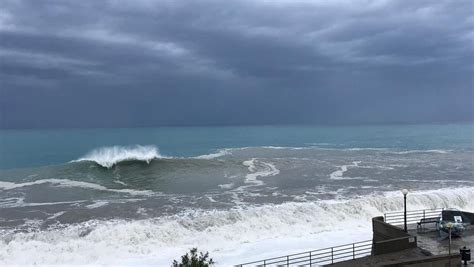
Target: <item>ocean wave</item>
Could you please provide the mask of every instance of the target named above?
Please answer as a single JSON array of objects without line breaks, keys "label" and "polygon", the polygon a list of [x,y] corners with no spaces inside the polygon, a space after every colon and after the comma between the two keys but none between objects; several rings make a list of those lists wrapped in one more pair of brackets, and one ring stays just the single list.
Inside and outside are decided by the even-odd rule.
[{"label": "ocean wave", "polygon": [[93,203],[85,206],[85,208],[89,209],[93,209],[102,207],[108,205],[109,203],[108,201],[98,200],[100,201],[96,201]]},{"label": "ocean wave", "polygon": [[86,200],[64,201],[54,202],[44,202],[34,203],[24,202],[25,198],[23,197],[21,198],[14,198],[0,199],[0,208],[11,208],[28,207],[49,206],[61,205],[68,204],[75,204],[84,203],[88,201]]},{"label": "ocean wave", "polygon": [[259,177],[265,177],[278,175],[280,173],[280,169],[279,171],[274,164],[262,161],[255,158],[243,162],[243,165],[247,167],[250,172],[250,173],[246,175],[245,179],[245,183],[249,184],[258,185],[264,185],[263,181],[256,179]]},{"label": "ocean wave", "polygon": [[[152,161],[158,159],[173,159],[177,160],[194,159],[199,159],[210,160],[230,155],[238,151],[246,151],[254,149],[282,150],[295,151],[303,150],[330,151],[370,151],[393,154],[405,155],[405,154],[428,153],[444,154],[452,152],[451,150],[432,149],[424,150],[403,150],[387,148],[331,148],[311,146],[303,147],[265,146],[226,148],[220,149],[213,153],[200,155],[192,157],[166,157],[160,154],[158,148],[152,145],[146,146],[137,145],[135,146],[118,146],[104,147],[95,149],[78,159],[70,162],[80,162],[87,161],[94,162],[99,165],[106,168],[110,168],[122,162],[131,161],[138,161],[150,163]],[[254,155],[249,155],[247,156],[251,157]]]},{"label": "ocean wave", "polygon": [[444,154],[449,153],[452,151],[450,150],[445,150],[435,149],[431,149],[429,150],[416,150],[398,151],[391,151],[391,153],[398,154],[402,154],[400,155],[406,154],[423,153],[427,153]]},{"label": "ocean wave", "polygon": [[424,150],[420,149],[414,150],[404,150],[392,148],[343,148],[341,149],[335,148],[332,150],[338,150],[359,151],[378,151],[386,153],[397,154],[402,155],[406,154],[427,153],[444,154],[452,152],[452,150],[432,149],[428,149]]},{"label": "ocean wave", "polygon": [[390,149],[388,148],[372,148],[364,147],[366,148],[359,147],[356,147],[352,148],[345,148],[339,149],[335,148],[335,150],[340,150],[357,151],[390,151]]},{"label": "ocean wave", "polygon": [[101,166],[106,168],[110,168],[117,164],[121,162],[128,161],[143,161],[148,163],[154,159],[165,158],[159,152],[157,146],[145,146],[137,145],[135,146],[120,146],[104,147],[95,149],[90,152],[81,158],[80,158],[71,162],[91,161],[96,163]]},{"label": "ocean wave", "polygon": [[234,183],[229,183],[227,184],[219,184],[218,186],[222,189],[230,189],[234,187]]},{"label": "ocean wave", "polygon": [[[55,228],[37,232],[10,234],[7,241],[0,242],[0,265],[15,264],[19,265],[44,264],[89,264],[114,265],[127,259],[136,258],[158,259],[169,248],[177,249],[171,257],[162,260],[161,265],[169,263],[173,257],[190,247],[198,245],[202,249],[210,251],[213,256],[223,251],[237,251],[247,244],[252,244],[266,240],[277,240],[283,243],[290,239],[306,240],[308,236],[317,237],[326,233],[335,233],[349,229],[353,231],[370,231],[370,219],[375,216],[379,216],[388,211],[398,211],[403,209],[403,199],[400,192],[392,192],[383,194],[366,196],[354,199],[299,203],[293,202],[276,205],[272,204],[257,207],[237,208],[229,210],[213,210],[209,211],[197,210],[186,212],[176,215],[144,220],[127,221],[123,220],[99,221],[92,221]],[[474,211],[474,186],[464,188],[448,188],[440,190],[410,192],[407,199],[409,210],[449,207],[470,211]],[[35,252],[23,257],[25,251]]]},{"label": "ocean wave", "polygon": [[346,147],[342,146],[332,147],[321,147],[313,143],[306,146],[251,146],[236,148],[231,148],[223,149],[229,152],[236,150],[262,149],[279,150],[312,150],[310,149],[325,151],[325,150],[332,151],[370,151],[391,153],[398,154],[426,153],[431,153],[444,154],[448,153],[453,152],[453,150],[435,149],[425,149],[405,150],[398,148],[376,147]]},{"label": "ocean wave", "polygon": [[265,148],[269,149],[282,150],[286,149],[291,150],[302,150],[314,148],[314,146],[301,147],[297,147],[281,146],[262,146],[259,148]]},{"label": "ocean wave", "polygon": [[49,184],[56,185],[60,187],[76,187],[89,189],[101,191],[106,191],[120,193],[124,193],[132,195],[151,195],[154,193],[149,190],[144,190],[122,189],[113,189],[97,184],[87,182],[71,180],[67,179],[40,179],[42,180],[31,181],[33,182],[16,183],[10,182],[0,181],[0,190],[10,190],[19,188],[32,186],[44,184]]},{"label": "ocean wave", "polygon": [[188,158],[184,157],[170,157],[164,156],[159,153],[159,149],[155,146],[145,146],[138,145],[134,146],[117,146],[97,148],[88,153],[84,156],[76,160],[70,162],[86,162],[84,161],[94,162],[99,165],[106,168],[110,168],[122,162],[133,161],[144,162],[149,163],[154,160],[161,159],[171,159],[175,160],[198,159],[210,160],[232,154],[232,149],[221,149],[214,153],[206,154]]},{"label": "ocean wave", "polygon": [[231,149],[222,149],[214,153],[207,154],[194,157],[196,159],[212,159],[222,157],[222,156],[231,155]]},{"label": "ocean wave", "polygon": [[330,177],[330,179],[337,180],[358,179],[360,179],[361,178],[345,177],[344,178],[344,173],[347,172],[350,167],[359,167],[359,163],[360,165],[361,161],[354,161],[353,163],[348,165],[343,165],[339,167],[341,168],[333,172],[329,175]]}]

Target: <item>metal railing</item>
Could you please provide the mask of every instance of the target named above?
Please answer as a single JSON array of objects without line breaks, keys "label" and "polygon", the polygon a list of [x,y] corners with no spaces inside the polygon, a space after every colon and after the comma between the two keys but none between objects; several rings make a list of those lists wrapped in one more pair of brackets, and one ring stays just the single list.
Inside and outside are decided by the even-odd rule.
[{"label": "metal railing", "polygon": [[[440,217],[442,212],[445,208],[439,208],[435,209],[431,209],[417,210],[407,211],[407,224],[413,224],[418,222],[422,219],[438,217]],[[387,223],[394,225],[403,225],[404,223],[404,212],[402,211],[400,212],[396,212],[384,213],[384,221]]]},{"label": "metal railing", "polygon": [[316,266],[329,264],[359,258],[370,255],[372,251],[372,240],[363,241],[339,246],[337,246],[315,250],[294,254],[245,263],[236,265],[236,267],[253,266]]}]

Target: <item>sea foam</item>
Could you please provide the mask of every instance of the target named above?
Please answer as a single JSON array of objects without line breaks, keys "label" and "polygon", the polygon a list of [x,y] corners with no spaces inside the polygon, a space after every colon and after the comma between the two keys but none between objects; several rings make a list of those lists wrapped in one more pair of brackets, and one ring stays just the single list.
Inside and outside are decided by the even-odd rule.
[{"label": "sea foam", "polygon": [[[263,248],[282,254],[289,251],[296,252],[316,248],[307,240],[318,240],[318,247],[332,246],[371,238],[370,219],[375,216],[379,216],[388,211],[400,210],[404,207],[400,191],[378,195],[371,195],[353,199],[300,203],[292,202],[276,205],[272,204],[227,210],[200,210],[187,212],[176,215],[144,220],[128,221],[124,220],[92,221],[30,233],[9,233],[8,242],[0,242],[0,265],[92,264],[113,266],[125,264],[131,265],[166,266],[174,259],[191,247],[197,246],[202,250],[207,250],[220,266],[227,266],[248,260],[255,259],[255,255],[267,255]],[[466,187],[427,191],[411,192],[408,198],[408,206],[410,210],[444,207],[458,208],[469,211],[474,211],[474,187]],[[266,245],[281,244],[280,249]],[[24,251],[29,251],[28,257],[24,257]],[[364,233],[360,237],[353,233]],[[297,244],[304,244],[309,247],[302,247]]]},{"label": "sea foam", "polygon": [[17,183],[0,181],[0,190],[11,190],[20,188],[33,186],[45,184],[49,184],[54,185],[60,187],[76,187],[89,189],[101,191],[106,191],[120,193],[124,193],[132,195],[152,195],[154,192],[147,190],[120,189],[108,188],[104,186],[97,184],[88,182],[78,181],[67,179],[42,179],[34,181],[31,182]]},{"label": "sea foam", "polygon": [[145,146],[138,145],[134,146],[120,146],[104,147],[95,149],[90,152],[81,158],[72,162],[91,161],[96,163],[103,167],[110,168],[119,163],[125,161],[144,161],[148,163],[155,159],[164,158],[160,154],[157,147],[153,146]]},{"label": "sea foam", "polygon": [[222,157],[227,155],[231,155],[231,149],[222,149],[214,153],[207,154],[194,157],[196,159],[212,159]]},{"label": "sea foam", "polygon": [[246,175],[245,183],[249,184],[258,185],[262,185],[263,181],[256,179],[259,177],[265,177],[278,175],[280,172],[276,167],[274,164],[262,161],[255,158],[243,162],[243,165],[247,167],[250,172],[250,173]]},{"label": "sea foam", "polygon": [[360,178],[344,177],[344,173],[347,172],[350,167],[359,167],[359,163],[360,165],[361,161],[354,161],[352,164],[348,165],[343,165],[339,167],[341,168],[333,172],[329,175],[331,177],[329,178],[335,180],[354,179],[358,179]]}]

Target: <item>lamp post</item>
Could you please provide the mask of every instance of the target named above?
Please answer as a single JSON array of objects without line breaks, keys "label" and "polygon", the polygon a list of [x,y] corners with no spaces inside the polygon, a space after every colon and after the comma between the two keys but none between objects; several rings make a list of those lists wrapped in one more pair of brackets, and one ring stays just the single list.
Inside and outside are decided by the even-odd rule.
[{"label": "lamp post", "polygon": [[407,232],[407,212],[406,201],[406,197],[408,193],[408,190],[406,189],[404,189],[400,192],[402,192],[404,196],[404,231]]},{"label": "lamp post", "polygon": [[452,229],[454,226],[455,225],[451,222],[448,222],[446,225],[447,229],[448,227],[449,235],[449,255],[451,255],[451,237]]}]

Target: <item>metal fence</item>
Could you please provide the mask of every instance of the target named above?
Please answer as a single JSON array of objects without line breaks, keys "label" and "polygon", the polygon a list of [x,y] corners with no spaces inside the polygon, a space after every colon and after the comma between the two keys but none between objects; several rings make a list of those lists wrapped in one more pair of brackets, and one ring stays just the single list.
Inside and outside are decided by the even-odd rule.
[{"label": "metal fence", "polygon": [[[422,219],[440,217],[442,212],[445,208],[438,208],[436,209],[429,209],[419,210],[407,211],[407,224],[413,224],[418,222]],[[384,221],[387,223],[394,225],[403,225],[404,223],[404,212],[402,211],[400,212],[396,212],[384,213]]]},{"label": "metal fence", "polygon": [[372,240],[358,242],[344,245],[321,249],[272,258],[236,265],[236,267],[253,266],[319,266],[359,258],[370,255],[372,251]]}]

